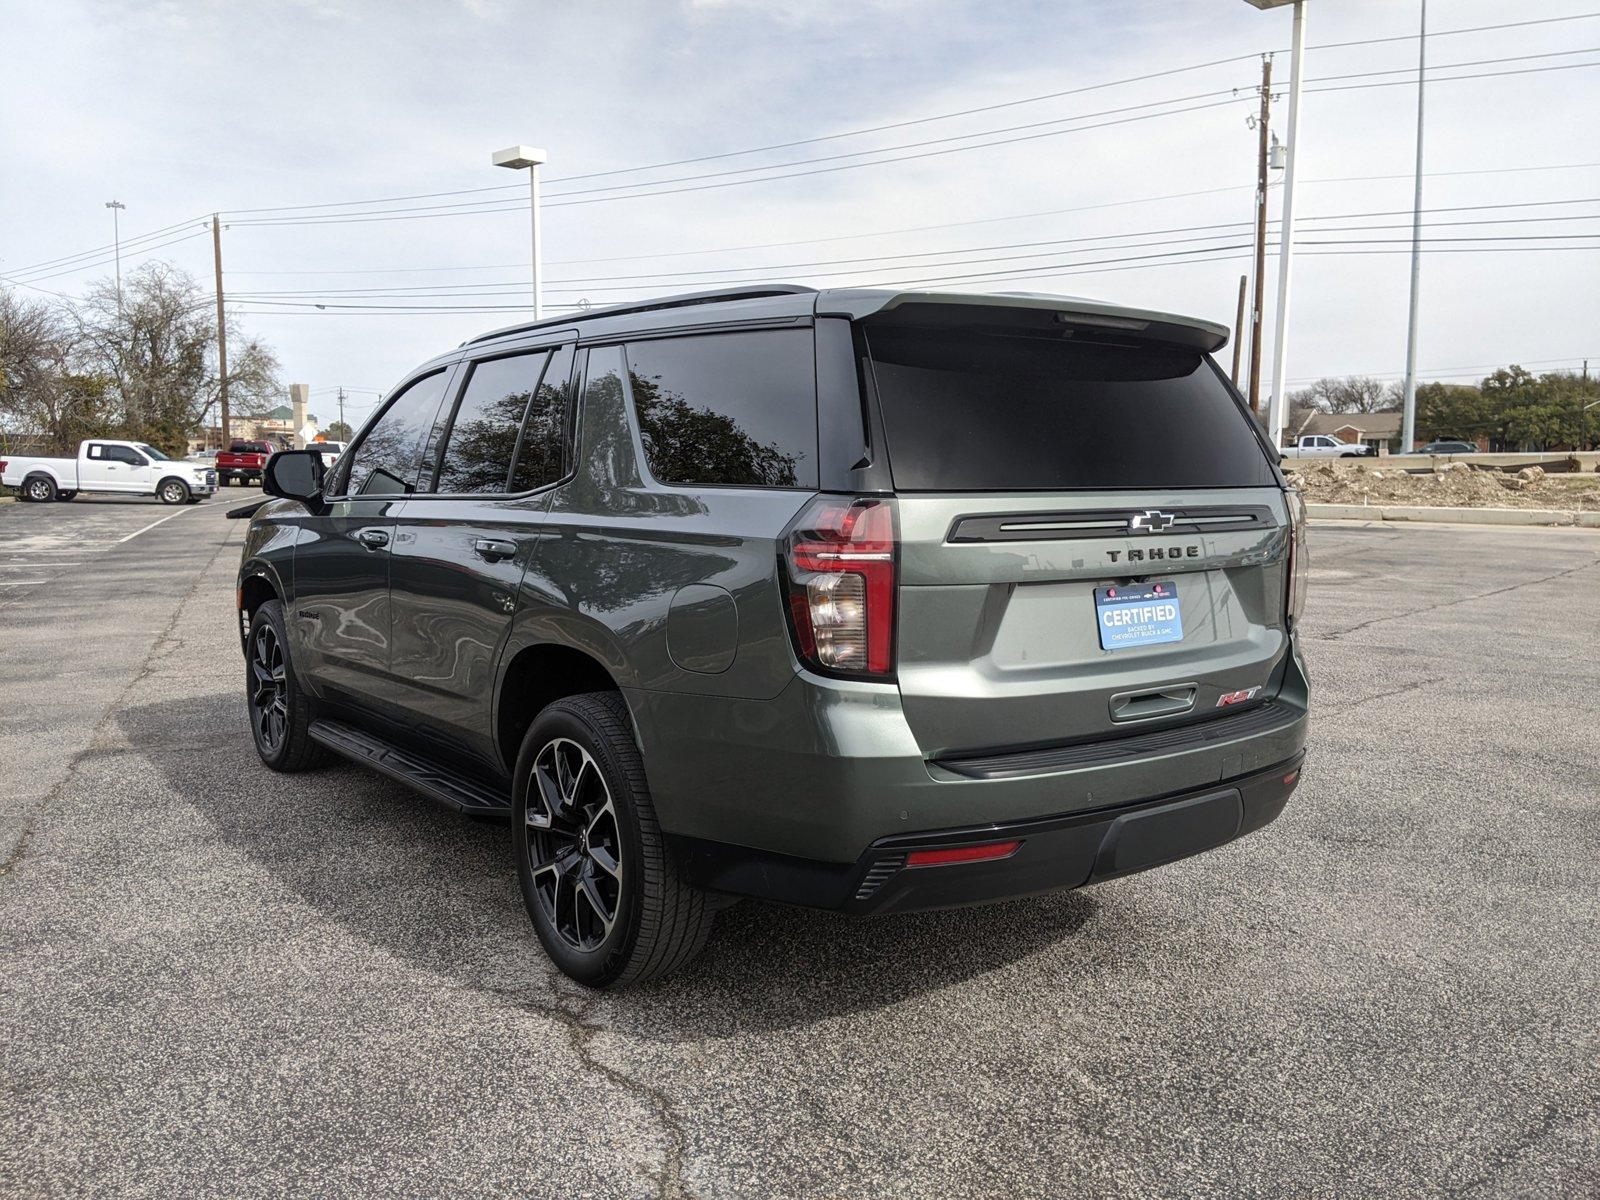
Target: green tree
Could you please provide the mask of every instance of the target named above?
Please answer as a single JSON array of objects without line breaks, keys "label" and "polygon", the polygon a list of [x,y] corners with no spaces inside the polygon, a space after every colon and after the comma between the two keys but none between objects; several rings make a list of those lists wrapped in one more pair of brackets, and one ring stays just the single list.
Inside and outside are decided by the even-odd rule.
[{"label": "green tree", "polygon": [[353,434],[351,427],[347,423],[335,420],[324,430],[327,440],[345,442],[352,440]]}]

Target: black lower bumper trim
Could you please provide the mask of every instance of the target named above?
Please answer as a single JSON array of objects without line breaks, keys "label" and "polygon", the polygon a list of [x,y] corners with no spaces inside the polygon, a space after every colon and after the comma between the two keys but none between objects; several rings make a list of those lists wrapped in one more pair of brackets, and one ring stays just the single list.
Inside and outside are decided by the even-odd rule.
[{"label": "black lower bumper trim", "polygon": [[[1277,818],[1297,783],[1303,752],[1268,769],[1209,787],[1115,808],[881,839],[854,863],[827,863],[670,834],[668,839],[687,882],[706,889],[852,913],[886,913],[977,904],[1089,884],[1136,872],[1209,850],[1258,829]],[[1017,851],[1002,859],[933,866],[907,866],[912,851],[1019,840]]]}]

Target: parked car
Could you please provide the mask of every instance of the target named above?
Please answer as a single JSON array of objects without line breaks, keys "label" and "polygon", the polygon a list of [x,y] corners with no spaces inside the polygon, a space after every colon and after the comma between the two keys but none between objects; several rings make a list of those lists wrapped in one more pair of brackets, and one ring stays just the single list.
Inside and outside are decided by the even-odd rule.
[{"label": "parked car", "polygon": [[202,449],[186,456],[186,461],[195,462],[214,467],[219,450],[214,449]]},{"label": "parked car", "polygon": [[18,489],[21,499],[39,502],[72,500],[79,492],[152,495],[169,504],[196,502],[216,491],[216,471],[201,465],[174,459],[146,443],[92,438],[81,443],[76,458],[12,455],[0,460],[0,483]]},{"label": "parked car", "polygon": [[1475,453],[1479,452],[1476,444],[1462,441],[1448,440],[1428,443],[1413,453],[1431,455],[1446,455]]},{"label": "parked car", "polygon": [[317,451],[323,456],[325,467],[332,467],[347,447],[347,443],[336,441],[320,440],[308,444],[307,448]]},{"label": "parked car", "polygon": [[1348,443],[1328,435],[1307,435],[1298,438],[1296,442],[1281,451],[1283,458],[1335,458],[1376,456],[1377,451],[1375,447],[1362,443]]},{"label": "parked car", "polygon": [[724,897],[755,896],[863,915],[990,901],[1109,879],[1212,848],[1273,821],[1299,780],[1309,692],[1296,634],[1307,581],[1303,507],[1213,355],[1228,333],[1206,321],[1073,299],[767,286],[590,311],[489,333],[423,364],[391,393],[331,471],[316,451],[284,451],[271,460],[242,553],[238,616],[254,747],[272,770],[302,771],[333,751],[465,813],[509,819],[520,886],[535,932],[559,968],[591,987],[640,982],[680,966],[698,950]]},{"label": "parked car", "polygon": [[260,482],[266,461],[280,448],[266,441],[234,440],[226,451],[218,452],[216,466],[221,484],[225,487],[237,479],[246,485]]}]

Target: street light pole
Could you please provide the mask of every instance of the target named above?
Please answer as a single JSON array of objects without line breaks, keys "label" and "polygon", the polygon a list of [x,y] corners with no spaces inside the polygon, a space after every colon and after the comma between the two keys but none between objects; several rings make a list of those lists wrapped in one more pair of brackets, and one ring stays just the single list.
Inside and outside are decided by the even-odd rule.
[{"label": "street light pole", "polygon": [[1290,292],[1293,251],[1295,186],[1299,161],[1299,119],[1305,43],[1305,0],[1297,0],[1294,9],[1290,95],[1283,200],[1279,234],[1280,244],[1277,307],[1274,336],[1274,365],[1268,417],[1268,432],[1273,446],[1281,446],[1286,417],[1287,332],[1290,308]]},{"label": "street light pole", "polygon": [[541,226],[539,176],[539,167],[549,159],[546,150],[522,145],[518,145],[493,153],[492,165],[513,169],[529,169],[531,229],[531,277],[534,320],[542,320],[541,269]]},{"label": "street light pole", "polygon": [[115,271],[117,303],[120,319],[123,311],[123,303],[120,270],[120,238],[119,217],[120,211],[125,210],[125,206],[121,201],[114,200],[106,203],[105,207],[113,211]]},{"label": "street light pole", "polygon": [[1426,0],[1421,0],[1421,19],[1419,41],[1416,158],[1407,356],[1403,411],[1402,452],[1408,453],[1414,448],[1415,434],[1416,381],[1421,253],[1421,235],[1423,188],[1425,74],[1426,62]]}]

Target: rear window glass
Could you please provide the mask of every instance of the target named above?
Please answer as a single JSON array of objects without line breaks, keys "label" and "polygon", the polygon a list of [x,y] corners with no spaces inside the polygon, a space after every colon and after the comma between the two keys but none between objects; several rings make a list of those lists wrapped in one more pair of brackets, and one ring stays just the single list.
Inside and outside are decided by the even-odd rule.
[{"label": "rear window glass", "polygon": [[895,487],[907,490],[972,491],[1264,486],[1276,483],[1270,464],[1245,415],[1201,351],[1168,344],[1112,337],[1012,334],[996,331],[866,324],[867,342],[881,404]]},{"label": "rear window glass", "polygon": [[434,490],[441,493],[505,493],[521,423],[548,360],[548,350],[475,363],[456,410]]},{"label": "rear window glass", "polygon": [[632,394],[647,462],[655,479],[668,484],[785,487],[815,487],[817,447],[814,348],[810,329],[686,337],[630,343],[626,349]]}]

